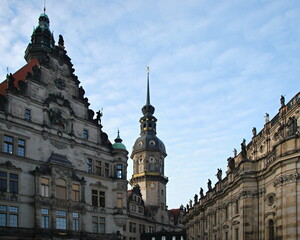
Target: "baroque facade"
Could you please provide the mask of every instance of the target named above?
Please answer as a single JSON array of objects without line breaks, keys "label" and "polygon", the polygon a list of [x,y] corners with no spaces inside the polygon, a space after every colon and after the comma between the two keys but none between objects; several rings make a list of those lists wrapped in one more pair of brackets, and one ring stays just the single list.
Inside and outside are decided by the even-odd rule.
[{"label": "baroque facade", "polygon": [[264,127],[258,134],[253,127],[253,138],[247,146],[244,140],[241,145],[241,151],[238,155],[235,149],[234,157],[228,158],[228,168],[223,179],[221,169],[217,173],[218,181],[213,188],[209,179],[205,196],[201,187],[199,197],[197,193],[186,207],[183,221],[187,232],[187,239],[192,240],[229,240],[251,240],[255,239],[276,240],[290,240],[299,239],[300,211],[299,207],[300,201],[300,172],[299,168],[300,154],[300,133],[299,129],[300,119],[300,92],[286,104],[283,95],[281,99],[281,106],[277,115],[271,121],[267,113]]},{"label": "baroque facade", "polygon": [[136,139],[131,156],[133,163],[133,174],[130,182],[133,188],[128,192],[127,199],[127,207],[128,219],[127,223],[124,227],[124,236],[129,240],[137,240],[141,239],[141,234],[147,233],[150,234],[163,231],[172,232],[177,232],[176,236],[178,240],[184,236],[181,232],[183,227],[181,220],[183,213],[183,208],[168,210],[167,203],[167,194],[166,187],[168,179],[164,174],[165,158],[167,155],[164,143],[157,137],[156,125],[157,119],[153,116],[155,109],[150,102],[149,75],[149,70],[148,68],[147,81],[147,92],[146,103],[142,108],[143,115],[140,119],[140,136]]},{"label": "baroque facade", "polygon": [[114,144],[109,141],[106,133],[102,131],[101,119],[102,115],[100,111],[96,115],[89,107],[88,101],[77,77],[74,73],[74,69],[65,49],[63,37],[59,36],[58,46],[49,28],[49,19],[45,12],[39,16],[39,24],[34,30],[25,53],[27,64],[15,73],[7,75],[7,79],[0,85],[0,233],[0,239],[119,239],[123,233],[123,227],[127,219],[126,201],[127,193],[127,158],[128,153],[118,134]]}]

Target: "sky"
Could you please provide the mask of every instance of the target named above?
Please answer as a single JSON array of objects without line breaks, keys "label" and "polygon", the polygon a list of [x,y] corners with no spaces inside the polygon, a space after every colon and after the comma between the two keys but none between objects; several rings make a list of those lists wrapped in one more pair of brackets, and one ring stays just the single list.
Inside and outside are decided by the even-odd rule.
[{"label": "sky", "polygon": [[[150,0],[46,0],[46,12],[50,19],[50,28],[57,44],[59,34],[63,35],[66,50],[74,65],[75,73],[80,81],[91,104],[90,108],[96,111],[103,108],[102,124],[111,141],[115,139],[118,129],[130,155],[134,143],[139,134],[139,119],[142,115],[141,108],[146,102],[146,66],[150,66],[150,85],[151,103],[156,109],[154,115],[157,119],[157,136],[164,142],[168,155],[165,161],[165,174],[169,179],[167,186],[167,202],[169,209],[178,208],[181,204],[186,205],[202,187],[207,191],[207,180],[211,179],[213,186],[217,182],[216,173],[218,168],[222,168],[224,177],[227,167],[227,158],[233,155],[233,149],[240,151],[240,144],[245,137],[248,144],[252,137],[252,128],[256,127],[258,132],[264,127],[264,116],[267,112],[273,119],[280,107],[280,96],[284,95],[287,102],[299,92],[300,58],[300,0],[294,0]],[[0,75],[4,81],[8,69],[12,74],[25,64],[24,52],[29,42],[33,29],[38,23],[38,17],[43,12],[44,0],[1,0],[0,9]],[[132,174],[132,159],[128,159],[128,180]]]}]

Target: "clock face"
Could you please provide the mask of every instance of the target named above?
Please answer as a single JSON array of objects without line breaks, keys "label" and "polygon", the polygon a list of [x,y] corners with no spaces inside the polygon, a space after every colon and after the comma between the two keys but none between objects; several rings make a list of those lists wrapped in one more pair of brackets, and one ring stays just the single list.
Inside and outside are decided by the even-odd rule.
[{"label": "clock face", "polygon": [[153,182],[149,183],[150,190],[151,189],[155,189],[156,185],[154,182]]}]

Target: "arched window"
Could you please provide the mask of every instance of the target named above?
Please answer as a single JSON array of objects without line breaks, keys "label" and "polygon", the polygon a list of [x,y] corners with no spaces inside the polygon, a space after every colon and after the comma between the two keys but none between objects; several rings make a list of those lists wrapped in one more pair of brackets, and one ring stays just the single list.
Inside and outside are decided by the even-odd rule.
[{"label": "arched window", "polygon": [[275,235],[274,226],[274,222],[271,218],[271,220],[269,220],[268,224],[269,238],[267,239],[271,240],[275,240]]},{"label": "arched window", "polygon": [[61,199],[65,199],[66,201],[67,197],[67,188],[66,181],[62,179],[57,179],[56,182],[56,197]]}]

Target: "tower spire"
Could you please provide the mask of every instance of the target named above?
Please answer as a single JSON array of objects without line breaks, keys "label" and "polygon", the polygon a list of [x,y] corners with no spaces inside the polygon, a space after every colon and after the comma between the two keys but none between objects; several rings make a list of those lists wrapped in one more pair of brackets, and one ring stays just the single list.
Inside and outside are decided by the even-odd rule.
[{"label": "tower spire", "polygon": [[147,96],[146,105],[150,105],[150,95],[149,80],[149,75],[150,69],[148,65],[147,68]]},{"label": "tower spire", "polygon": [[46,0],[44,0],[44,7],[43,11],[44,9],[44,15],[46,11]]}]

